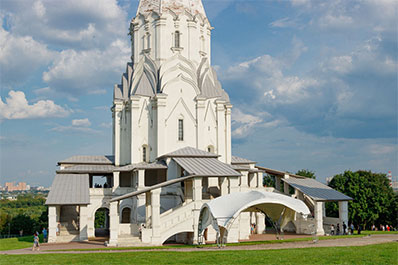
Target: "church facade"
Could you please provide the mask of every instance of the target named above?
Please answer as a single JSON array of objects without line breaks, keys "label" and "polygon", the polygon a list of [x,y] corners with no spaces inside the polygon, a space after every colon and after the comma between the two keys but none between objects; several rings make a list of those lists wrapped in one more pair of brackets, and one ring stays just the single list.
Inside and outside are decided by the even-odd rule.
[{"label": "church facade", "polygon": [[[113,156],[75,156],[61,161],[46,203],[49,207],[49,242],[83,241],[98,237],[105,237],[109,246],[125,246],[146,244],[159,245],[167,241],[195,243],[203,236],[209,241],[216,240],[219,230],[209,227],[205,232],[200,229],[201,208],[205,203],[230,194],[254,191],[276,193],[305,203],[311,211],[313,217],[305,218],[295,213],[281,228],[299,233],[310,233],[325,234],[325,228],[332,224],[347,222],[347,197],[314,180],[310,181],[284,172],[257,166],[256,162],[233,156],[231,148],[231,103],[227,92],[223,89],[211,64],[211,33],[213,29],[208,21],[201,0],[141,0],[135,17],[130,23],[131,59],[121,77],[121,83],[114,86],[112,113],[113,123]],[[241,211],[229,228],[228,241],[233,242],[249,238],[251,227],[255,225],[257,233],[264,233],[266,211],[249,210]],[[339,201],[340,218],[325,218],[324,205],[325,201]],[[312,194],[301,186],[316,186],[320,189],[327,189],[330,194],[326,196]],[[276,187],[263,187],[263,173],[275,176]],[[103,216],[102,228],[96,225],[96,214],[100,210]],[[291,187],[295,193],[290,194]]]}]

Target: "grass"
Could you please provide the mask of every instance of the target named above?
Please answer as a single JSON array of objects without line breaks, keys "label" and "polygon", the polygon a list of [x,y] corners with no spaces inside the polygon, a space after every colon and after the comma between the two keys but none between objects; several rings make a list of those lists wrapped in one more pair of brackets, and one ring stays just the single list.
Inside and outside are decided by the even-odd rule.
[{"label": "grass", "polygon": [[[33,245],[33,235],[31,236],[25,236],[16,238],[12,238],[0,239],[0,251],[9,250],[20,249],[30,247],[34,246]],[[43,236],[41,234],[40,237],[40,242],[44,241],[43,240]]]},{"label": "grass", "polygon": [[3,264],[104,264],[279,264],[373,264],[397,264],[398,256],[398,243],[385,243],[387,244],[372,245],[357,247],[339,247],[317,248],[262,250],[255,250],[247,251],[243,250],[233,251],[228,251],[224,250],[214,251],[179,252],[173,251],[129,252],[119,253],[94,253],[72,254],[43,254],[39,256],[33,255],[4,255],[0,256],[0,263]]}]

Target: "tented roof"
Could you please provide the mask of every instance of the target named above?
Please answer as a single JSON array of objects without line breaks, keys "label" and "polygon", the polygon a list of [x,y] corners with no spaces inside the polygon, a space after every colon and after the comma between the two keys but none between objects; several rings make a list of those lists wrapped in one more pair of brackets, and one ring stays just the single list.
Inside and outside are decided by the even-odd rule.
[{"label": "tented roof", "polygon": [[183,168],[189,175],[208,176],[241,176],[241,174],[231,168],[230,165],[220,162],[217,158],[207,157],[174,157],[173,160]]},{"label": "tented roof", "polygon": [[243,211],[258,211],[266,213],[269,217],[275,221],[277,221],[282,214],[283,217],[281,228],[282,227],[294,218],[294,212],[297,212],[306,215],[310,214],[310,211],[303,201],[291,197],[283,194],[261,191],[255,191],[241,192],[228,194],[217,198],[203,205],[201,209],[201,223],[203,229],[211,224],[226,228],[228,229],[229,224]]},{"label": "tented roof", "polygon": [[57,174],[53,182],[49,193],[46,201],[46,205],[84,205],[90,203],[89,194],[89,174]]},{"label": "tented roof", "polygon": [[343,201],[352,200],[352,198],[344,194],[333,189],[328,186],[313,179],[309,178],[293,178],[291,177],[287,179],[281,179],[287,183],[291,186],[312,198],[313,200],[318,201]]}]

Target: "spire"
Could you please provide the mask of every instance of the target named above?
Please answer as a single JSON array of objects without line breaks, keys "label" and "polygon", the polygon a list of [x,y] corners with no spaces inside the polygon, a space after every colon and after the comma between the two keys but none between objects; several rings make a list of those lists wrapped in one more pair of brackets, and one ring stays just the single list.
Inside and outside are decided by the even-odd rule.
[{"label": "spire", "polygon": [[201,0],[140,0],[139,6],[137,11],[137,15],[140,13],[145,14],[150,13],[152,10],[160,14],[164,12],[168,9],[172,10],[172,11],[178,15],[182,13],[185,10],[189,12],[193,15],[199,14],[206,18],[206,14]]}]

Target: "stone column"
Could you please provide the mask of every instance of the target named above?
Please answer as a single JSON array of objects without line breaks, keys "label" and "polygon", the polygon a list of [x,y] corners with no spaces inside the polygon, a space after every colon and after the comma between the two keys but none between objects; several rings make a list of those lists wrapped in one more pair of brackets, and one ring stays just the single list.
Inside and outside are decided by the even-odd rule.
[{"label": "stone column", "polygon": [[340,201],[338,202],[339,206],[339,212],[340,226],[342,229],[342,224],[344,221],[348,228],[348,201]]},{"label": "stone column", "polygon": [[226,195],[227,195],[229,191],[228,188],[228,178],[226,177],[222,177],[220,178],[219,179],[219,184],[220,188],[221,196]]},{"label": "stone column", "polygon": [[116,101],[114,111],[115,109],[115,123],[114,121],[115,129],[114,127],[115,135],[115,144],[114,142],[115,148],[115,165],[118,166],[120,165],[121,159],[121,146],[120,142],[121,138],[121,130],[120,125],[121,127],[120,121],[121,123],[122,109],[122,102],[117,102]]},{"label": "stone column", "polygon": [[[284,193],[288,195],[290,195],[289,190],[289,184],[285,182],[284,183]],[[289,179],[290,176],[287,174],[285,174],[283,178],[285,179]]]},{"label": "stone column", "polygon": [[160,244],[160,233],[161,235],[160,227],[161,229],[160,222],[160,200],[161,188],[159,188],[151,191],[151,213],[152,233],[152,244]]},{"label": "stone column", "polygon": [[137,163],[141,162],[141,158],[139,150],[140,147],[138,142],[139,136],[140,131],[138,127],[138,122],[140,106],[140,97],[134,96],[133,97],[132,95],[130,104],[131,106],[131,122],[130,127],[131,127],[130,131],[131,135],[130,140],[131,163]]},{"label": "stone column", "polygon": [[231,113],[232,105],[230,104],[226,104],[226,122],[225,126],[226,128],[225,133],[226,139],[226,163],[230,164],[231,162],[232,151],[231,144]]},{"label": "stone column", "polygon": [[204,131],[203,133],[204,125],[205,103],[206,99],[206,98],[197,95],[196,100],[197,100],[196,107],[197,124],[196,129],[196,135],[197,139],[196,144],[196,148],[203,150],[203,148],[207,145],[204,141]]},{"label": "stone column", "polygon": [[225,147],[226,143],[225,134],[225,109],[224,107],[225,101],[220,100],[216,100],[216,105],[217,105],[216,109],[217,125],[217,154],[220,155],[219,160],[226,163],[226,151]]},{"label": "stone column", "polygon": [[145,170],[143,169],[139,169],[138,172],[138,190],[140,190],[144,188],[145,188]]},{"label": "stone column", "polygon": [[249,172],[247,171],[241,171],[242,176],[240,178],[240,191],[243,192],[248,190],[248,178]]},{"label": "stone column", "polygon": [[193,213],[193,228],[194,232],[193,239],[193,244],[198,244],[198,222],[200,213],[200,209],[202,205],[201,200],[202,202],[202,178],[200,177],[195,177],[193,180],[193,200],[195,204],[194,206]]},{"label": "stone column", "polygon": [[314,205],[315,223],[316,234],[319,235],[324,235],[323,222],[323,202],[321,202],[315,201]]},{"label": "stone column", "polygon": [[146,214],[145,218],[146,218],[145,222],[146,228],[150,228],[151,224],[152,207],[151,206],[151,194],[150,192],[146,192],[145,195],[145,206]]},{"label": "stone column", "polygon": [[154,97],[157,99],[157,152],[157,156],[160,156],[166,153],[166,134],[164,133],[166,130],[166,105],[167,95],[163,94],[158,94]]},{"label": "stone column", "polygon": [[111,202],[110,205],[109,217],[110,219],[110,234],[108,246],[117,246],[118,241],[119,227],[119,212],[118,205],[119,207],[119,202]]},{"label": "stone column", "polygon": [[229,177],[229,193],[239,192],[240,187],[239,186],[239,177],[237,176],[232,176],[234,177]]},{"label": "stone column", "polygon": [[265,231],[265,217],[263,213],[257,212],[256,215],[256,230],[257,228],[256,233],[259,234],[263,234]]},{"label": "stone column", "polygon": [[55,243],[56,241],[56,235],[57,237],[56,230],[57,228],[60,211],[59,212],[60,206],[49,206],[48,208],[49,212],[48,217],[48,242],[51,243]]},{"label": "stone column", "polygon": [[117,189],[119,188],[120,184],[120,172],[113,172],[113,192]]},{"label": "stone column", "polygon": [[83,241],[88,240],[88,206],[86,205],[80,205],[79,210],[80,217],[79,220],[79,227],[80,241]]},{"label": "stone column", "polygon": [[257,175],[257,186],[258,188],[262,188],[263,186],[263,172],[258,172]]}]

